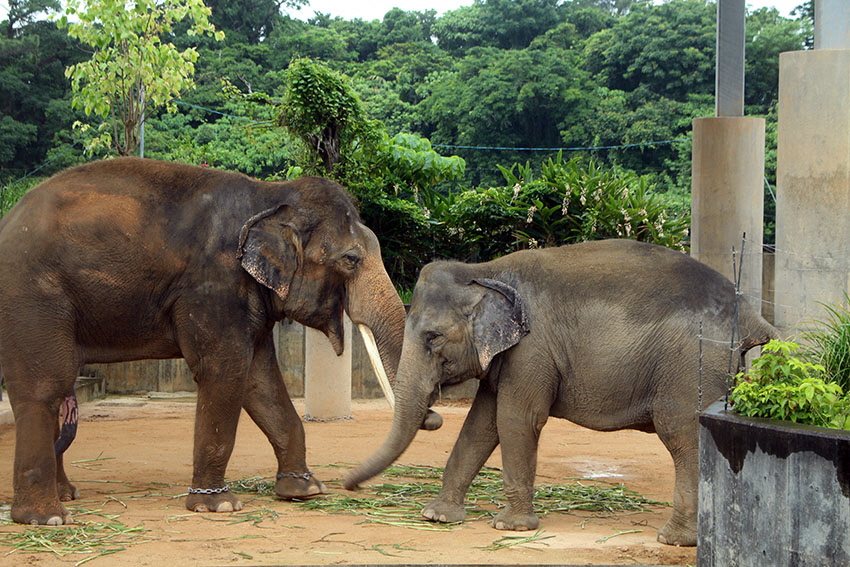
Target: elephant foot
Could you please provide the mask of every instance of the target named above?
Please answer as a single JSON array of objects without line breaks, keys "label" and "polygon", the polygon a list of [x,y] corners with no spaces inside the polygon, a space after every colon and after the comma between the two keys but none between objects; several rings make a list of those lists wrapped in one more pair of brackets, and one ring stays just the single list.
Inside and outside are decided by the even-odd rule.
[{"label": "elephant foot", "polygon": [[696,521],[690,522],[675,521],[675,514],[658,532],[657,540],[662,544],[689,547],[697,546],[697,538]]},{"label": "elephant foot", "polygon": [[196,512],[231,512],[241,510],[243,506],[240,500],[234,495],[228,491],[209,494],[201,493],[191,493],[187,496],[186,503],[186,508],[191,511]]},{"label": "elephant foot", "polygon": [[430,409],[428,409],[426,414],[421,425],[420,424],[420,429],[430,431],[437,430],[442,426],[443,422],[441,415]]},{"label": "elephant foot", "polygon": [[11,517],[14,522],[23,524],[57,526],[70,524],[74,523],[73,518],[64,506],[57,502],[56,506],[51,506],[49,510],[43,512],[30,509],[17,505],[12,505]]},{"label": "elephant foot", "polygon": [[424,508],[421,513],[424,517],[432,521],[444,523],[455,523],[463,521],[466,517],[466,513],[464,507],[455,503],[435,499]]},{"label": "elephant foot", "polygon": [[502,530],[521,531],[536,530],[539,526],[539,520],[535,513],[522,514],[514,513],[507,509],[505,509],[494,517],[491,523],[495,529]]},{"label": "elephant foot", "polygon": [[314,477],[312,472],[302,474],[298,473],[278,473],[275,487],[275,493],[279,498],[287,500],[296,500],[307,499],[327,493],[327,489],[323,483]]},{"label": "elephant foot", "polygon": [[78,499],[80,497],[80,493],[78,489],[73,485],[69,483],[57,483],[57,491],[59,498],[60,502],[66,502]]}]

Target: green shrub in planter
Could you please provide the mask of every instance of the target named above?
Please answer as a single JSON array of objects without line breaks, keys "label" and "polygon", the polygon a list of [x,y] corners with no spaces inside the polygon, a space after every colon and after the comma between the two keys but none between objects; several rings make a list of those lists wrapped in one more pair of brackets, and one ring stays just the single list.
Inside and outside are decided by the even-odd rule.
[{"label": "green shrub in planter", "polygon": [[762,355],[753,362],[751,369],[736,376],[736,384],[729,396],[735,412],[745,416],[770,418],[826,427],[850,430],[850,396],[846,395],[839,384],[824,379],[825,371],[823,365],[804,361],[792,355],[800,348],[796,343],[773,340],[762,347]]},{"label": "green shrub in planter", "polygon": [[846,392],[850,392],[850,306],[850,299],[845,292],[845,299],[843,304],[831,305],[823,305],[827,313],[826,318],[817,321],[817,325],[802,334],[806,343],[810,345],[806,354],[806,358],[815,362],[822,364],[830,380],[839,384]]}]

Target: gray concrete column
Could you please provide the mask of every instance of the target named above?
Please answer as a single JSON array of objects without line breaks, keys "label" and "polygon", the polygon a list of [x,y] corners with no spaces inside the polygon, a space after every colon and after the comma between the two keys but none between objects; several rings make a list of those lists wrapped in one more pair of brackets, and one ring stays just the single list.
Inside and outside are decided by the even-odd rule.
[{"label": "gray concrete column", "polygon": [[779,114],[777,172],[776,251],[776,301],[775,320],[780,329],[793,333],[825,315],[821,303],[841,303],[850,285],[850,50],[814,50],[782,53],[780,57]]},{"label": "gray concrete column", "polygon": [[[693,124],[691,252],[691,256],[715,269],[734,281],[732,249],[737,252],[736,263],[741,267],[741,290],[755,306],[760,306],[762,283],[763,193],[765,138],[765,122],[763,118],[743,117],[710,117],[694,119]],[[742,257],[741,253],[743,234],[747,236]]]},{"label": "gray concrete column", "polygon": [[850,0],[815,0],[815,24],[814,28],[815,40],[815,49],[850,49]]},{"label": "gray concrete column", "polygon": [[715,116],[732,116],[739,117],[744,115],[745,53],[745,17],[746,13],[744,0],[718,0],[717,8],[716,63]]},{"label": "gray concrete column", "polygon": [[326,336],[321,332],[311,328],[306,328],[305,339],[305,408],[307,418],[320,419],[333,419],[349,417],[351,413],[351,401],[352,383],[351,379],[352,325],[350,319],[345,315],[344,329],[345,343],[343,355],[337,356]]}]

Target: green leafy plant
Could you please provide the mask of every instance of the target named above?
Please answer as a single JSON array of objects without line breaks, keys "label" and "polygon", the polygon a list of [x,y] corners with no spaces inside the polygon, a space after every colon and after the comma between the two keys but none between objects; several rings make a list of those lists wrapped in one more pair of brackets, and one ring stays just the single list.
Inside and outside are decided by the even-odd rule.
[{"label": "green leafy plant", "polygon": [[824,379],[825,369],[821,364],[806,362],[793,354],[800,349],[796,343],[773,340],[762,347],[762,355],[752,363],[751,369],[736,376],[736,384],[729,397],[735,411],[741,415],[777,419],[825,427],[850,429],[850,396],[846,396],[839,384]]},{"label": "green leafy plant", "polygon": [[850,306],[850,298],[845,292],[845,299],[843,304],[833,305],[823,305],[828,314],[825,319],[817,321],[817,326],[804,332],[803,337],[809,346],[805,353],[807,358],[821,364],[830,380],[839,384],[845,392],[850,391]]},{"label": "green leafy plant", "polygon": [[644,178],[628,172],[605,168],[593,161],[585,162],[578,158],[565,162],[561,153],[541,164],[539,176],[530,164],[513,164],[510,168],[499,167],[508,185],[483,189],[469,189],[455,196],[443,219],[450,230],[454,230],[466,246],[461,256],[466,259],[485,260],[520,249],[542,247],[609,238],[629,238],[681,249],[688,234],[689,218],[670,215],[661,199]]},{"label": "green leafy plant", "polygon": [[201,0],[177,0],[166,2],[139,0],[129,4],[121,0],[103,0],[91,1],[69,0],[64,14],[58,20],[59,27],[67,28],[69,35],[92,50],[92,59],[68,66],[65,73],[70,80],[73,94],[72,107],[106,120],[97,127],[79,122],[74,124],[88,139],[87,150],[94,151],[100,147],[111,147],[123,156],[133,154],[140,142],[140,129],[146,114],[163,105],[171,111],[175,109],[173,98],[193,87],[194,66],[199,56],[197,49],[190,47],[181,51],[167,39],[184,20],[189,22],[184,33],[191,37],[209,35],[218,40],[224,39],[224,33],[216,30],[209,18],[213,12]]}]

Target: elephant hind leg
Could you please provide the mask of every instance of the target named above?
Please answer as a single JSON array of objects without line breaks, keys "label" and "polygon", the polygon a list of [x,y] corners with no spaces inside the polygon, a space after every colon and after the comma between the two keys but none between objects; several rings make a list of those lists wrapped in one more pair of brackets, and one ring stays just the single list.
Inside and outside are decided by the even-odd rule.
[{"label": "elephant hind leg", "polygon": [[72,349],[64,347],[59,340],[51,341],[49,352],[36,348],[24,348],[16,343],[14,338],[4,335],[3,366],[9,397],[15,417],[16,441],[13,479],[14,493],[11,518],[18,523],[56,525],[72,523],[72,518],[60,501],[57,483],[61,481],[67,489],[71,489],[64,472],[57,474],[62,467],[55,450],[60,404],[67,393],[72,390],[79,366],[72,356],[61,356],[62,353],[71,353]]},{"label": "elephant hind leg", "polygon": [[16,428],[16,451],[14,469],[14,493],[11,516],[15,522],[27,524],[52,525],[68,524],[73,522],[69,513],[60,501],[57,489],[57,459],[53,448],[54,423],[57,418],[56,408],[45,403],[24,401],[15,404]]},{"label": "elephant hind leg", "polygon": [[54,432],[54,450],[56,454],[56,477],[57,491],[60,501],[65,502],[79,498],[79,491],[69,480],[64,469],[64,453],[73,441],[76,435],[79,414],[76,395],[73,389],[63,400]]},{"label": "elephant hind leg", "polygon": [[[697,521],[698,513],[697,503],[698,499],[696,482],[691,486],[690,477],[699,474],[695,471],[681,470],[686,465],[676,466],[676,485],[674,495],[673,513],[668,521],[658,532],[658,541],[667,545],[688,546],[697,546]],[[687,480],[680,480],[685,476]],[[699,469],[695,464],[694,469]],[[690,470],[690,464],[686,467]]]},{"label": "elephant hind leg", "polygon": [[[675,470],[675,483],[672,515],[665,525],[658,531],[658,541],[665,544],[683,546],[695,546],[697,541],[698,497],[699,468],[698,457],[697,426],[695,418],[692,423],[679,424],[680,428],[676,433],[671,435],[662,426],[657,433],[669,451],[673,459]],[[694,435],[685,435],[692,430]]]}]

